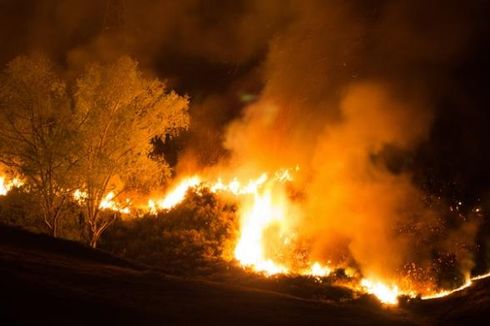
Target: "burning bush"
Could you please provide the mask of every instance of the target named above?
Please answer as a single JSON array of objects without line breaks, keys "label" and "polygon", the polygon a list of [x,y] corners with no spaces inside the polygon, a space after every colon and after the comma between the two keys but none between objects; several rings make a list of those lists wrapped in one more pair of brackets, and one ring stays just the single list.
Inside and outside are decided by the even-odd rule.
[{"label": "burning bush", "polygon": [[150,264],[163,265],[170,267],[176,263],[187,265],[197,261],[210,260],[231,259],[238,225],[237,224],[236,206],[232,203],[221,200],[214,194],[207,189],[203,188],[189,191],[184,201],[171,210],[160,212],[157,216],[147,215],[138,219],[126,220],[118,219],[113,227],[104,235],[101,241],[102,247],[115,253]]}]

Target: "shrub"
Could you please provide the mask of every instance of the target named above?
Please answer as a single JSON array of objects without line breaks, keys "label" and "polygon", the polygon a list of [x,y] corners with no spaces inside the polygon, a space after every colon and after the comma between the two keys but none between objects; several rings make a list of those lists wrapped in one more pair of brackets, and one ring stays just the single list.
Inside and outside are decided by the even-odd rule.
[{"label": "shrub", "polygon": [[219,199],[207,189],[198,189],[189,192],[183,202],[169,211],[161,212],[156,216],[147,215],[141,218],[129,220],[118,219],[115,224],[104,236],[101,241],[101,247],[120,255],[147,263],[166,266],[179,264],[188,265],[193,265],[198,261],[224,259],[231,259],[237,231],[236,205]]}]

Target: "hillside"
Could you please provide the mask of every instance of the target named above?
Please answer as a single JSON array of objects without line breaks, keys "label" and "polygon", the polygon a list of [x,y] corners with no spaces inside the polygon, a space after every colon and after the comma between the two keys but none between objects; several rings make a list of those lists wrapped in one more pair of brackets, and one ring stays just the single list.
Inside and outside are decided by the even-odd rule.
[{"label": "hillside", "polygon": [[309,324],[424,324],[446,321],[462,322],[490,316],[489,282],[482,281],[471,288],[444,299],[427,302],[414,302],[403,308],[384,309],[371,301],[361,300],[343,304],[304,299],[280,293],[167,275],[156,269],[123,260],[98,250],[94,250],[72,242],[52,238],[2,226],[0,230],[0,285],[2,292],[1,320],[3,324],[62,324],[79,325],[108,323],[149,325],[156,324]]}]

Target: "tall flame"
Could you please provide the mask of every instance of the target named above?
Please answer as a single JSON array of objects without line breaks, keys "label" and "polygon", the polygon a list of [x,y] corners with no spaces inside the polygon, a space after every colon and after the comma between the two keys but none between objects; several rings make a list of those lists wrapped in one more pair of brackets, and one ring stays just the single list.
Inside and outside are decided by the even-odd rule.
[{"label": "tall flame", "polygon": [[264,230],[270,225],[275,222],[283,221],[286,213],[283,205],[274,201],[272,194],[271,189],[266,189],[261,193],[254,193],[252,204],[248,207],[242,208],[241,225],[240,237],[234,253],[236,259],[246,266],[253,266],[256,271],[263,271],[269,274],[283,273],[287,271],[285,267],[281,266],[266,258],[263,247],[262,239]]}]

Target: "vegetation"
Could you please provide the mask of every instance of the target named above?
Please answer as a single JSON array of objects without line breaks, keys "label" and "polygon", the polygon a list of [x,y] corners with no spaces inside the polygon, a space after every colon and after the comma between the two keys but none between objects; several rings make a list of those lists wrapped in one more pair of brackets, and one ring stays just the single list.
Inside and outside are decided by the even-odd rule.
[{"label": "vegetation", "polygon": [[100,203],[109,191],[115,192],[116,196],[133,187],[150,187],[155,184],[161,184],[169,174],[168,165],[163,161],[158,162],[151,157],[151,140],[158,137],[174,136],[189,125],[189,118],[186,111],[188,104],[187,98],[180,96],[173,92],[167,92],[164,83],[156,79],[146,79],[138,69],[136,62],[128,58],[122,58],[115,63],[107,65],[90,65],[77,82],[77,90],[75,96],[78,130],[80,160],[79,165],[86,205],[86,221],[89,226],[91,246],[95,247],[102,233],[114,219],[105,217],[100,212]]},{"label": "vegetation", "polygon": [[54,237],[58,235],[59,220],[67,198],[72,190],[75,179],[71,172],[77,160],[71,148],[75,135],[72,121],[73,117],[65,82],[55,73],[52,65],[45,57],[39,56],[32,57],[20,57],[12,61],[2,75],[0,81],[0,161],[20,175],[27,181],[31,195],[37,199],[37,203],[41,210],[44,222]]},{"label": "vegetation", "polygon": [[224,258],[232,258],[234,245],[237,235],[238,223],[235,205],[219,199],[206,189],[199,189],[194,191],[189,191],[184,201],[171,210],[162,212],[157,216],[147,216],[137,219],[126,220],[118,219],[115,224],[102,239],[101,247],[122,256],[148,263],[172,268],[172,265],[178,265],[181,270],[186,266],[194,268],[206,261],[213,261]]},{"label": "vegetation", "polygon": [[[95,63],[89,64],[81,75],[74,81],[60,77],[52,63],[43,55],[19,57],[12,61],[0,77],[0,161],[25,181],[25,189],[34,200],[30,214],[34,216],[39,211],[48,230],[55,237],[60,234],[60,225],[79,225],[80,237],[88,240],[89,244],[94,247],[102,234],[118,215],[101,213],[100,202],[110,190],[117,196],[129,190],[140,188],[148,189],[157,184],[162,184],[170,175],[170,168],[163,158],[152,155],[152,145],[157,140],[168,140],[189,126],[188,99],[166,89],[165,84],[157,79],[146,78],[140,71],[136,62],[126,56],[113,63],[102,65]],[[75,204],[73,194],[76,188],[84,195]],[[76,204],[82,205],[83,213],[75,213],[72,208]],[[69,217],[79,223],[65,223],[60,221]]]}]

